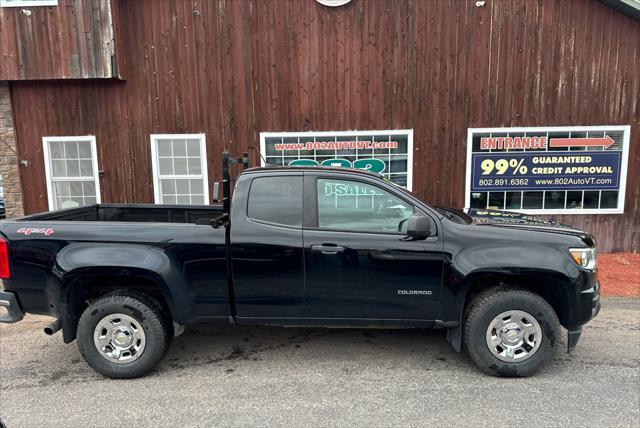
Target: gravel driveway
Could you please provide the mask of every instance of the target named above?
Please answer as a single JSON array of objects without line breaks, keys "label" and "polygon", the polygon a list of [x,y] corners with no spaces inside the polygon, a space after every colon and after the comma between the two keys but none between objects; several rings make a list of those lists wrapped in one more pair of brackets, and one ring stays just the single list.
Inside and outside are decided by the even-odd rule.
[{"label": "gravel driveway", "polygon": [[191,328],[176,340],[162,366],[146,378],[123,381],[108,380],[90,369],[80,357],[76,344],[63,345],[60,333],[50,338],[41,332],[48,318],[30,316],[17,325],[0,325],[0,416],[8,427],[77,426],[323,426],[452,426],[511,426],[640,426],[640,300],[633,298],[606,298],[599,317],[586,327],[576,353],[570,356],[563,352],[543,373],[529,379],[499,379],[480,374],[465,356],[450,350],[442,331],[386,331],[295,329],[205,325]]}]

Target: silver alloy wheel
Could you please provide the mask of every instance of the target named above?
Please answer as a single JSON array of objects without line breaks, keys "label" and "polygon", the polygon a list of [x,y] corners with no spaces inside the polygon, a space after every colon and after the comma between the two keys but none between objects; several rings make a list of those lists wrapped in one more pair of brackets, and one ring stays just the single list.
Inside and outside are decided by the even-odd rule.
[{"label": "silver alloy wheel", "polygon": [[96,348],[103,357],[113,363],[122,364],[133,362],[141,356],[145,348],[146,343],[145,332],[140,323],[132,317],[128,315],[120,313],[115,313],[106,316],[99,321],[94,330],[94,343]]},{"label": "silver alloy wheel", "polygon": [[510,310],[502,313],[495,317],[489,324],[486,334],[486,342],[488,347],[492,354],[502,361],[509,362],[516,362],[523,361],[534,355],[539,348],[542,340],[542,331],[539,323],[532,315],[526,312],[518,310]]}]

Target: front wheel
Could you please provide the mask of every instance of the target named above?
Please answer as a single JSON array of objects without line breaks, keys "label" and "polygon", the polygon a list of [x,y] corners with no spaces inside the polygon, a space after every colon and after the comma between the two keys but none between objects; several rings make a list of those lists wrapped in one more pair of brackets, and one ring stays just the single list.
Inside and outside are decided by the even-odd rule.
[{"label": "front wheel", "polygon": [[144,295],[114,293],[99,298],[86,308],[79,320],[77,333],[79,350],[89,365],[101,374],[111,378],[132,378],[142,376],[154,368],[162,359],[168,350],[172,337],[172,324],[153,300]]},{"label": "front wheel", "polygon": [[510,377],[523,377],[531,375],[538,371],[552,359],[559,345],[560,327],[558,317],[549,303],[540,296],[524,289],[499,287],[479,293],[470,303],[465,312],[464,328],[464,340],[465,346],[472,360],[481,370],[492,375]]}]

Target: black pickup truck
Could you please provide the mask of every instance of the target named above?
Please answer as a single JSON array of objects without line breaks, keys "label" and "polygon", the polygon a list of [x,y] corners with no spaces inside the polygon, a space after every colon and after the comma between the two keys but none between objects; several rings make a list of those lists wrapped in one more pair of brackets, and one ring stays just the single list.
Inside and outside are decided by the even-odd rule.
[{"label": "black pickup truck", "polygon": [[238,324],[367,328],[448,328],[448,340],[458,352],[464,347],[476,365],[489,374],[505,376],[528,376],[541,368],[559,348],[561,325],[568,330],[568,350],[575,348],[582,328],[600,309],[594,238],[585,232],[560,224],[515,213],[433,208],[409,192],[369,173],[348,169],[316,167],[248,168],[237,177],[232,200],[218,206],[122,205],[103,204],[33,215],[0,223],[0,273],[5,287],[0,293],[0,306],[4,306],[3,322],[18,322],[25,313],[50,315],[56,320],[44,329],[50,335],[61,329],[65,344],[77,339],[81,354],[96,371],[113,378],[130,378],[146,374],[162,360],[174,336],[187,324],[220,320]]}]

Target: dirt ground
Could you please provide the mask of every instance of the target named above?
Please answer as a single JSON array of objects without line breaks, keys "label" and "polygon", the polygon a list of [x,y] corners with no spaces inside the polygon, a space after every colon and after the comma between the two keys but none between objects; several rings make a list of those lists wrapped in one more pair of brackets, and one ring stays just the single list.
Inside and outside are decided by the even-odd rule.
[{"label": "dirt ground", "polygon": [[610,296],[640,296],[640,253],[613,253],[609,254],[598,254],[598,274],[602,287],[601,291],[603,295]]}]

